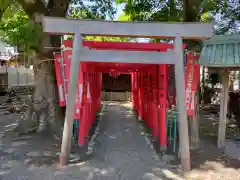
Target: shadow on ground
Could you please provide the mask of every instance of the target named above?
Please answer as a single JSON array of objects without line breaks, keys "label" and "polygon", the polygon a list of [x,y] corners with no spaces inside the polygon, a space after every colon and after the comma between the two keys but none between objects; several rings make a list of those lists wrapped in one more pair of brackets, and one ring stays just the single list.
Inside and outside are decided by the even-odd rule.
[{"label": "shadow on ground", "polygon": [[172,171],[171,166],[159,161],[155,153],[146,142],[138,126],[135,118],[130,110],[118,103],[108,103],[105,110],[104,118],[99,122],[99,133],[95,141],[95,148],[87,161],[77,162],[73,163],[68,166],[60,168],[57,167],[59,146],[60,142],[53,139],[50,133],[46,132],[39,134],[32,134],[18,138],[12,133],[12,129],[16,126],[16,121],[20,115],[15,114],[1,115],[0,120],[0,132],[1,136],[0,155],[0,180],[10,179],[14,180],[20,177],[25,180],[60,179],[69,180],[80,179],[99,180],[127,179],[131,180],[138,179],[146,180],[159,179],[180,179]]},{"label": "shadow on ground", "polygon": [[[48,132],[26,136],[19,138],[15,137],[10,131],[15,125],[17,119],[20,115],[14,114],[4,115],[0,114],[0,179],[8,179],[15,180],[19,176],[28,176],[23,180],[62,179],[68,180],[81,179],[87,180],[126,179],[133,180],[137,179],[150,180],[173,179],[179,180],[184,178],[176,175],[180,170],[170,164],[166,164],[158,159],[154,151],[150,150],[150,145],[143,141],[144,132],[138,129],[136,119],[133,115],[130,109],[131,105],[128,103],[122,103],[108,102],[105,112],[110,112],[104,114],[104,120],[100,120],[98,135],[94,143],[94,151],[89,157],[88,161],[82,162],[77,161],[66,167],[61,168],[57,168],[58,158],[58,152],[60,149],[60,141],[56,141]],[[216,144],[215,137],[210,130],[208,135],[204,134],[201,139],[200,149],[191,152],[192,164],[193,169],[188,175],[189,179],[193,180],[218,179],[240,180],[240,162],[228,157],[221,151],[216,148]]]},{"label": "shadow on ground", "polygon": [[[206,114],[202,112],[200,117],[200,145],[198,150],[191,150],[191,163],[194,170],[190,174],[191,179],[197,179],[197,177],[203,179],[219,179],[240,180],[240,161],[236,159],[232,158],[226,154],[224,149],[217,149],[217,130],[218,126],[217,122],[218,118],[216,115],[210,114]],[[228,135],[232,132],[228,129],[227,134]],[[240,153],[240,151],[237,152]]]}]

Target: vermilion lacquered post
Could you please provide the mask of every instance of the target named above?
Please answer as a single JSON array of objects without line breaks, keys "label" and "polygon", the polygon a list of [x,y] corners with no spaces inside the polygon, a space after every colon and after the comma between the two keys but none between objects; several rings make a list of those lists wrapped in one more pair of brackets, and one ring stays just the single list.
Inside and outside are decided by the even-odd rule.
[{"label": "vermilion lacquered post", "polygon": [[142,97],[143,85],[142,78],[142,74],[143,73],[139,72],[139,85],[140,85],[138,90],[139,102],[139,117],[142,121],[143,119],[143,102],[141,101],[143,101]]},{"label": "vermilion lacquered post", "polygon": [[131,94],[132,108],[135,109],[135,82],[136,84],[135,79],[135,72],[132,72],[131,75]]},{"label": "vermilion lacquered post", "polygon": [[159,108],[158,106],[159,112],[159,127],[160,131],[159,133],[160,147],[160,151],[166,151],[167,149],[167,136],[166,125],[167,121],[166,116],[167,110],[166,105],[167,107],[167,73],[166,64],[162,64],[164,65],[159,65],[159,102]]}]

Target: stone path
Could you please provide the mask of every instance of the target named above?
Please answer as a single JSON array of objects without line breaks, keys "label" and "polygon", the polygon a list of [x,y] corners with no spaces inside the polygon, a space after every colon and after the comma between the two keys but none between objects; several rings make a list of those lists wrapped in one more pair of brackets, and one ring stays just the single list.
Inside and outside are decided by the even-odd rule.
[{"label": "stone path", "polygon": [[[37,156],[41,149],[45,146],[43,142],[39,142],[38,146],[31,147],[34,152],[28,153],[29,149],[23,152],[24,147],[17,149],[17,145],[13,143],[7,146],[2,146],[0,150],[0,180],[51,180],[55,179],[62,180],[113,180],[152,180],[175,179],[181,179],[174,176],[169,170],[170,166],[159,160],[155,152],[147,142],[136,120],[130,111],[125,107],[121,106],[117,103],[111,103],[113,104],[106,105],[99,126],[99,133],[96,139],[93,152],[88,161],[70,165],[64,168],[60,169],[53,165],[43,164],[41,166],[30,165],[26,162],[29,156]],[[52,158],[48,153],[50,153],[54,150],[49,150],[42,153],[42,158]]]}]

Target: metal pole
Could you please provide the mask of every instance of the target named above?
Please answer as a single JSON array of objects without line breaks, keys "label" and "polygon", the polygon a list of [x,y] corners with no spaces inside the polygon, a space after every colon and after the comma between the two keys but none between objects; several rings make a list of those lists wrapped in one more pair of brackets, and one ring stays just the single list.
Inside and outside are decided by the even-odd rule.
[{"label": "metal pole", "polygon": [[183,171],[187,172],[191,170],[190,161],[189,140],[188,123],[186,110],[185,99],[185,86],[184,69],[183,54],[182,43],[182,39],[178,33],[175,38],[174,45],[174,49],[176,56],[175,73],[175,77],[177,98],[177,107],[179,114],[178,122],[179,130],[180,151],[181,161]]},{"label": "metal pole", "polygon": [[68,95],[66,105],[66,113],[64,125],[62,140],[61,152],[60,159],[60,165],[64,165],[68,164],[69,155],[71,150],[71,143],[73,126],[74,116],[76,104],[77,93],[77,89],[78,75],[81,70],[80,69],[80,52],[82,45],[83,38],[79,31],[75,32],[73,44],[72,56],[69,81]]}]

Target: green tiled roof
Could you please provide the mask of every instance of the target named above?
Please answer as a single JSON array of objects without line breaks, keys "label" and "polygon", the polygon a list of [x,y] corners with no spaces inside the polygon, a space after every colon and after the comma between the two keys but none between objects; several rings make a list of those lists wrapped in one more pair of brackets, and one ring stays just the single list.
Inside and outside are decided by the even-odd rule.
[{"label": "green tiled roof", "polygon": [[240,67],[240,35],[231,36],[229,35],[227,36],[214,36],[210,39],[203,42],[203,46],[200,55],[199,60],[199,64],[202,65],[212,67],[223,67],[221,68],[228,67]]}]

